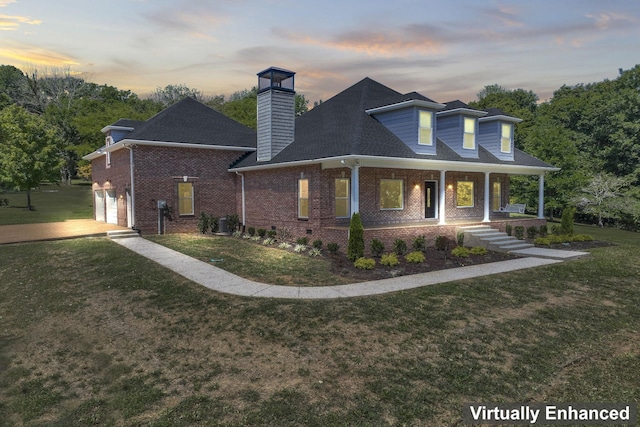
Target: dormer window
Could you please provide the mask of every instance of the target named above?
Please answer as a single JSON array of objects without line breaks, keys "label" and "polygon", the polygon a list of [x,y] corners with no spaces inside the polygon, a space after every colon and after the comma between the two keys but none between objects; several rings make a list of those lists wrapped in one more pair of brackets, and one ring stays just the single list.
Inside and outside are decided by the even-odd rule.
[{"label": "dormer window", "polygon": [[420,110],[419,113],[419,138],[418,143],[421,145],[433,145],[433,112]]},{"label": "dormer window", "polygon": [[500,143],[502,153],[511,153],[512,149],[512,137],[513,125],[509,123],[502,123],[501,126],[501,145]]},{"label": "dormer window", "polygon": [[463,148],[466,149],[475,150],[476,146],[475,143],[476,143],[475,139],[476,133],[476,118],[464,117],[464,127]]}]

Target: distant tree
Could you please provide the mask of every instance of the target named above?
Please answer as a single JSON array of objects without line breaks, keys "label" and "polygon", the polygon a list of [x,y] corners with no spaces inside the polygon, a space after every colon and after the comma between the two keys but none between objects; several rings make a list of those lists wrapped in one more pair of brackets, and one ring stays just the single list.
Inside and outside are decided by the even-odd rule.
[{"label": "distant tree", "polygon": [[148,98],[152,101],[162,105],[163,107],[167,107],[187,97],[191,97],[202,102],[204,99],[203,93],[199,90],[190,88],[183,84],[175,85],[171,84],[162,88],[158,87]]},{"label": "distant tree", "polygon": [[4,107],[14,103],[21,103],[25,97],[26,85],[26,78],[21,70],[13,66],[5,65],[0,65],[0,109],[4,108]]},{"label": "distant tree", "polygon": [[599,173],[594,176],[588,184],[580,190],[580,194],[574,198],[576,204],[584,212],[596,216],[598,225],[604,227],[603,219],[619,218],[621,212],[625,211],[625,206],[629,204],[625,196],[625,189],[628,185],[629,180],[604,173]]},{"label": "distant tree", "polygon": [[56,181],[61,163],[60,152],[62,143],[59,130],[49,124],[41,117],[26,111],[23,107],[13,105],[0,111],[0,181],[4,182],[14,189],[27,192],[27,209],[32,210],[30,190],[44,181]]}]

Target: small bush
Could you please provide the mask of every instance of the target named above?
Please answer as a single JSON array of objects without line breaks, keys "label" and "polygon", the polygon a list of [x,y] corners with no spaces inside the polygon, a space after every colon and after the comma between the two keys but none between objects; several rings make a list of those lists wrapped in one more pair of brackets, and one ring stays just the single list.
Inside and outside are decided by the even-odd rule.
[{"label": "small bush", "polygon": [[385,247],[383,243],[379,240],[374,238],[371,242],[370,247],[371,254],[375,257],[380,257],[384,252]]},{"label": "small bush", "polygon": [[508,236],[512,236],[512,225],[510,224],[506,224],[505,229],[505,231]]},{"label": "small bush", "polygon": [[539,228],[538,234],[539,236],[544,238],[545,237],[548,235],[548,228],[546,224],[545,225],[541,225]]},{"label": "small bush", "polygon": [[449,239],[445,236],[437,236],[435,240],[435,246],[437,250],[444,251],[448,250],[448,249],[450,245],[450,239]]},{"label": "small bush", "polygon": [[461,246],[457,246],[459,247],[454,248],[451,252],[452,255],[459,258],[465,258],[469,256],[469,250],[466,248]]},{"label": "small bush", "polygon": [[388,253],[390,254],[385,254],[381,256],[380,264],[391,267],[399,264],[398,256],[394,253]]},{"label": "small bush", "polygon": [[277,231],[275,230],[270,230],[268,231],[267,232],[267,237],[269,237],[273,239],[275,239],[277,235]]},{"label": "small bush", "polygon": [[239,224],[239,218],[237,214],[230,214],[226,216],[226,221],[229,232],[230,231],[233,233],[237,228]]},{"label": "small bush", "polygon": [[219,232],[219,218],[212,215],[209,219],[209,226],[211,230],[212,234],[213,232],[214,234]]},{"label": "small bush", "polygon": [[236,238],[240,238],[243,237],[243,233],[239,231],[235,231],[232,233],[232,237]]},{"label": "small bush", "polygon": [[244,239],[247,239],[248,240],[252,238],[252,236],[246,233],[244,235],[243,233],[241,237]]},{"label": "small bush", "polygon": [[561,226],[560,226],[562,234],[573,235],[574,233],[574,218],[576,209],[572,207],[568,207],[563,210],[561,222]]},{"label": "small bush", "polygon": [[457,235],[457,245],[460,246],[464,246],[464,232],[458,232]]},{"label": "small bush", "polygon": [[255,227],[248,227],[247,231],[250,236],[254,236],[256,232],[256,231]]},{"label": "small bush", "polygon": [[554,235],[559,235],[561,234],[561,230],[559,226],[555,224],[554,223],[551,227],[551,233]]},{"label": "small bush", "polygon": [[535,238],[538,233],[538,228],[534,226],[531,226],[527,228],[527,238],[530,239],[535,239]]},{"label": "small bush", "polygon": [[572,241],[577,242],[582,242],[593,241],[594,239],[591,235],[581,234],[577,234],[579,235],[574,235]]},{"label": "small bush", "polygon": [[270,237],[266,237],[262,242],[263,245],[273,245],[275,243],[275,239],[274,239]]},{"label": "small bush", "polygon": [[299,245],[302,245],[307,246],[309,241],[308,237],[300,237],[296,239],[296,243]]},{"label": "small bush", "polygon": [[551,244],[551,240],[549,238],[545,237],[539,237],[534,240],[534,244],[536,245],[543,246],[548,246]]},{"label": "small bush", "polygon": [[370,258],[361,257],[356,260],[354,264],[356,268],[362,269],[369,270],[373,269],[375,266],[375,260],[371,258]]},{"label": "small bush", "polygon": [[415,238],[413,242],[413,247],[414,251],[419,251],[424,252],[426,249],[426,239],[424,235]]},{"label": "small bush", "polygon": [[488,252],[486,248],[479,246],[478,246],[471,248],[469,251],[470,254],[475,255],[486,255]]},{"label": "small bush", "polygon": [[334,242],[331,242],[327,244],[327,250],[332,254],[334,254],[338,252],[339,246],[338,244]]},{"label": "small bush", "polygon": [[514,231],[516,239],[521,240],[525,239],[524,238],[524,227],[522,226],[516,226],[514,229]]},{"label": "small bush", "polygon": [[261,237],[258,235],[253,235],[255,236],[250,236],[250,240],[251,240],[256,242],[261,240]]},{"label": "small bush", "polygon": [[401,239],[396,239],[394,242],[394,253],[399,256],[400,256],[404,255],[407,251],[407,245],[405,241]]},{"label": "small bush", "polygon": [[422,251],[415,251],[406,255],[405,260],[410,263],[423,263],[425,260],[425,256]]},{"label": "small bush", "polygon": [[202,212],[201,213],[197,223],[197,227],[201,234],[205,234],[208,231],[209,227],[209,217],[206,213]]},{"label": "small bush", "polygon": [[297,243],[294,247],[293,251],[296,253],[301,253],[305,251],[306,251],[307,247],[306,245],[298,244]]},{"label": "small bush", "polygon": [[311,256],[315,257],[320,256],[322,251],[321,248],[317,247],[314,247],[309,250],[309,256]]},{"label": "small bush", "polygon": [[278,247],[281,249],[289,249],[293,246],[292,245],[286,242],[283,242],[278,245]]},{"label": "small bush", "polygon": [[320,249],[322,249],[323,244],[322,240],[318,239],[315,239],[312,244],[313,248]]},{"label": "small bush", "polygon": [[257,228],[257,233],[259,237],[264,238],[266,235],[266,229],[262,228],[258,229]]}]

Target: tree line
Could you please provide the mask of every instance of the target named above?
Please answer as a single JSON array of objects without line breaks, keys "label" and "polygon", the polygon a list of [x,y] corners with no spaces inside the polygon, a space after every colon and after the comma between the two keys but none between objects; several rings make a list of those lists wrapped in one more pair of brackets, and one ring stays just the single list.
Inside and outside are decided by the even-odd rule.
[{"label": "tree line", "polygon": [[[612,224],[638,230],[640,224],[640,64],[629,70],[620,70],[617,79],[585,84],[565,85],[555,91],[551,99],[541,102],[534,92],[523,89],[508,89],[496,84],[486,86],[469,105],[476,108],[498,108],[507,114],[524,119],[516,128],[515,146],[561,169],[545,177],[545,212],[550,217],[558,216],[565,207],[576,206],[585,221]],[[90,165],[81,160],[82,156],[104,145],[103,127],[120,119],[146,120],[173,103],[190,96],[245,125],[256,129],[256,103],[257,87],[236,92],[228,97],[222,95],[206,96],[200,91],[181,84],[158,88],[145,99],[130,91],[88,82],[74,75],[70,68],[29,69],[25,72],[13,66],[0,65],[0,186],[27,191],[46,179],[68,182],[74,177],[90,177]],[[537,206],[537,177],[513,176],[511,182],[513,201]],[[308,111],[308,100],[299,93],[296,97],[296,115]]]}]

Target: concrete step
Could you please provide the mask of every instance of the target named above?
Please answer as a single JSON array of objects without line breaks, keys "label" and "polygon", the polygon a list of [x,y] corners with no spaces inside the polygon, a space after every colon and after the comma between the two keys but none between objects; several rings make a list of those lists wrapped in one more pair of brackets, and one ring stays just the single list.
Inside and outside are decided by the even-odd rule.
[{"label": "concrete step", "polygon": [[534,245],[524,242],[520,243],[514,243],[501,246],[497,248],[497,251],[505,252],[509,252],[519,250],[532,248],[535,246]]},{"label": "concrete step", "polygon": [[124,238],[139,237],[139,232],[135,230],[113,230],[107,232],[107,236],[111,239],[119,239]]}]

